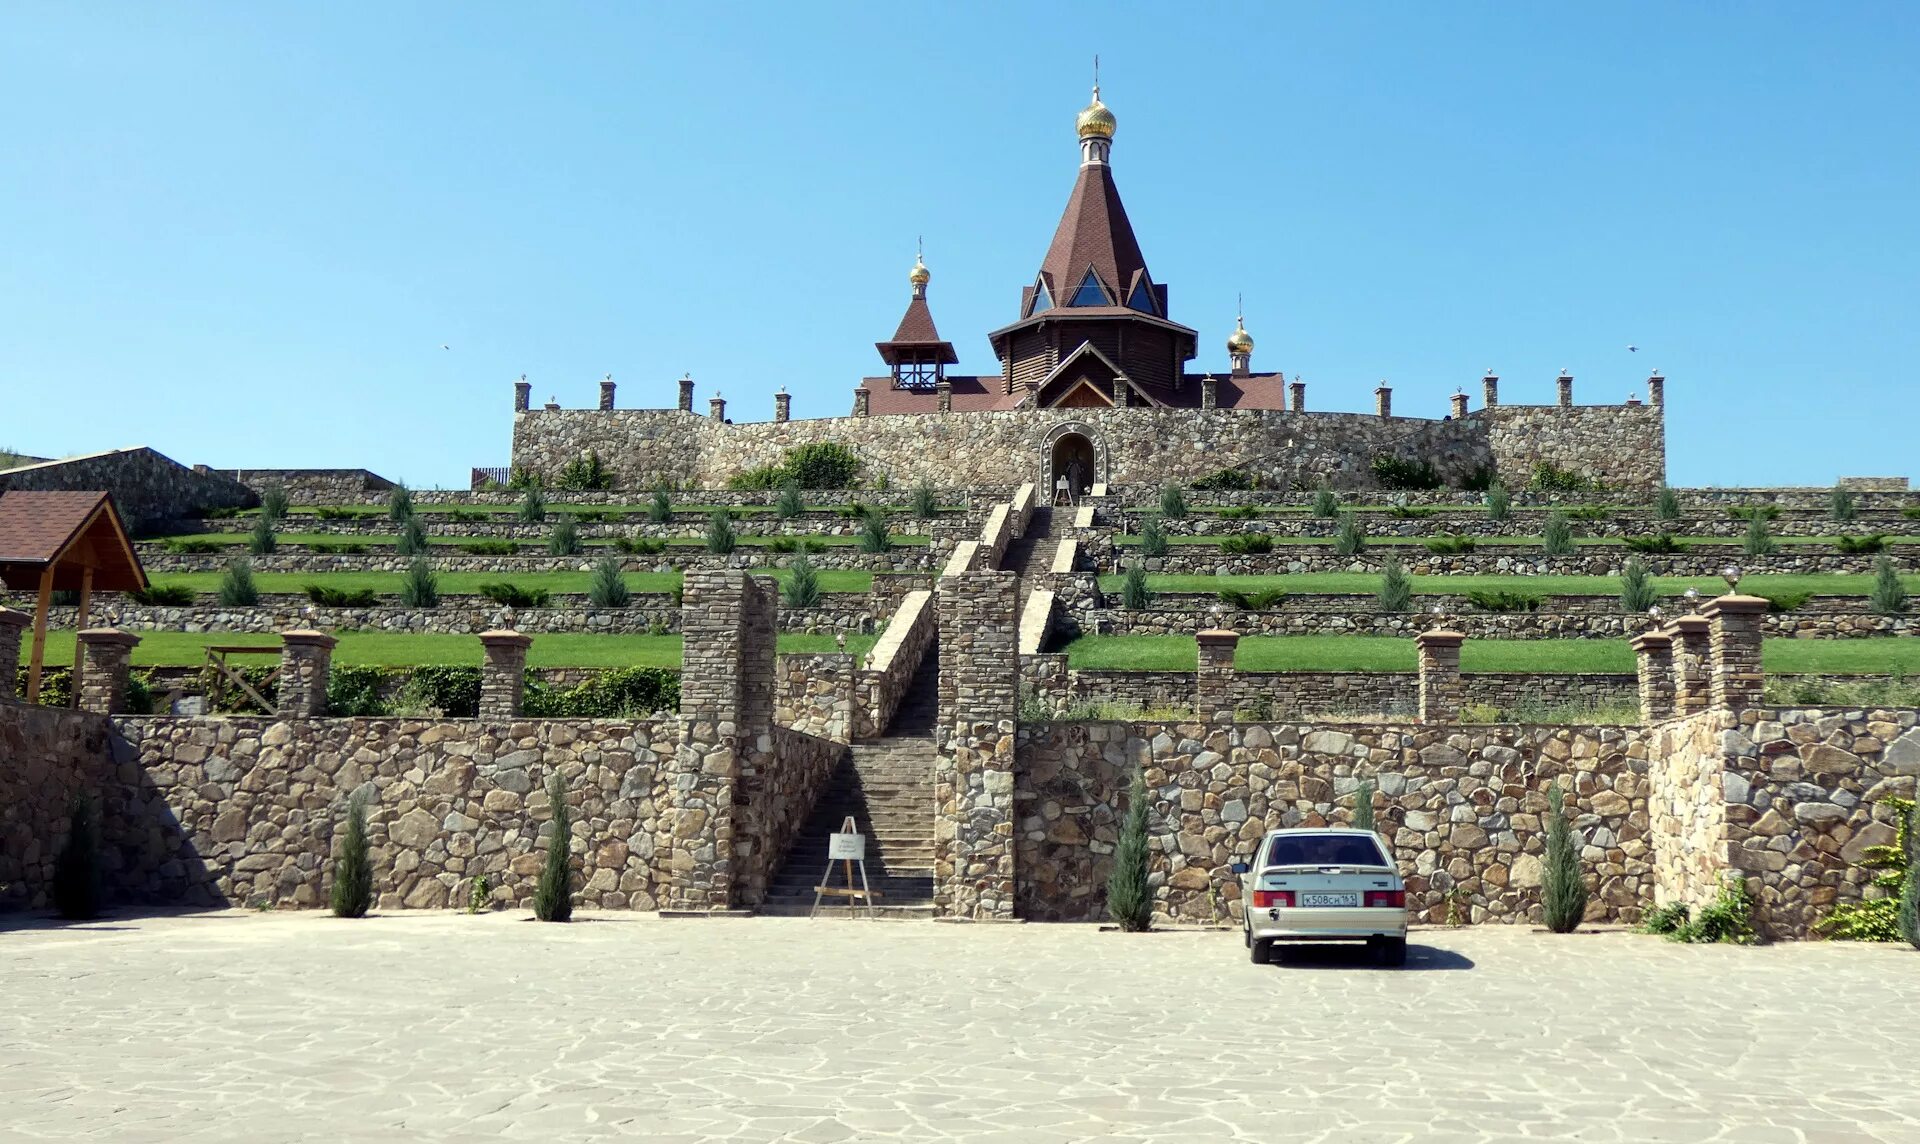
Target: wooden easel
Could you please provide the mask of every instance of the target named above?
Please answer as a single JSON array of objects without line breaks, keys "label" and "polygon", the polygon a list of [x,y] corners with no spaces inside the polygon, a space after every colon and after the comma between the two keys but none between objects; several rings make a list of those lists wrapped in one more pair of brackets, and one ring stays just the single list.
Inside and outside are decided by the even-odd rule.
[{"label": "wooden easel", "polygon": [[[853,816],[847,816],[840,831],[829,836],[828,862],[808,918],[816,916],[823,896],[845,897],[850,911],[856,908],[854,898],[863,898],[871,920],[877,920],[874,901],[882,895],[870,889],[865,862],[865,837],[859,834]],[[840,860],[845,872],[846,886],[842,888],[828,886],[836,860]],[[859,886],[855,886],[854,869],[857,862],[859,869]]]}]

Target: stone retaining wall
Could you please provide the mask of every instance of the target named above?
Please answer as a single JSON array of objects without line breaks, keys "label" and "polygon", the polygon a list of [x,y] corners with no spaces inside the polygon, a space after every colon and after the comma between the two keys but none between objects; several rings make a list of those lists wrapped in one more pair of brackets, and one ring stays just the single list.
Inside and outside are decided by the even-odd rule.
[{"label": "stone retaining wall", "polygon": [[0,472],[0,491],[110,491],[126,528],[135,533],[157,529],[173,521],[198,517],[206,508],[247,507],[258,503],[255,494],[243,485],[214,473],[196,471],[146,447],[132,447],[26,465]]},{"label": "stone retaining wall", "polygon": [[[250,557],[255,572],[317,573],[340,572],[405,572],[415,558],[387,550],[355,554],[312,552],[289,545],[274,554]],[[595,561],[613,550],[563,557],[536,555],[483,556],[441,551],[439,545],[427,557],[436,571],[497,573],[503,575],[591,570]],[[628,571],[672,572],[699,569],[746,569],[765,571],[789,566],[795,555],[769,553],[762,548],[744,547],[725,557],[694,550],[647,556],[621,556],[622,566]],[[940,557],[928,546],[913,546],[874,555],[846,546],[806,555],[817,569],[886,572],[929,572],[940,567]],[[244,546],[213,554],[178,554],[157,546],[142,545],[141,560],[150,573],[220,572],[234,556],[245,555]]]},{"label": "stone retaining wall", "polygon": [[[1317,714],[1378,714],[1411,718],[1417,709],[1417,675],[1412,672],[1242,672],[1235,672],[1231,700],[1242,711],[1268,709],[1283,717]],[[1023,657],[1023,677],[1035,694],[1058,709],[1094,703],[1122,704],[1144,710],[1192,711],[1196,685],[1194,672],[1075,669],[1065,672],[1066,695],[1057,691],[1062,675],[1049,656]],[[1464,673],[1464,703],[1510,710],[1522,704],[1612,706],[1632,703],[1637,695],[1637,677],[1629,674],[1521,673]]]},{"label": "stone retaining wall", "polygon": [[[252,607],[199,606],[167,607],[118,604],[111,607],[115,626],[134,631],[177,631],[191,633],[276,633],[305,623],[337,631],[380,631],[425,634],[476,634],[502,625],[507,608],[482,597],[446,597],[438,607],[427,609],[390,606],[339,608],[309,605],[292,598]],[[636,596],[636,605],[623,608],[595,608],[570,601],[513,610],[513,627],[526,634],[577,633],[640,635],[679,631],[682,610],[663,596]],[[872,633],[886,624],[886,615],[870,607],[868,596],[847,593],[822,596],[828,605],[808,609],[780,608],[776,618],[780,631]],[[72,628],[76,609],[51,609],[49,625],[57,630]]]},{"label": "stone retaining wall", "polygon": [[[1549,556],[1537,549],[1495,550],[1485,547],[1473,553],[1442,555],[1430,553],[1422,546],[1373,547],[1356,556],[1341,556],[1322,546],[1277,546],[1271,553],[1239,556],[1222,553],[1212,545],[1173,546],[1164,557],[1144,557],[1129,545],[1110,548],[1096,554],[1102,573],[1119,574],[1137,560],[1152,574],[1225,575],[1259,575],[1346,572],[1378,574],[1387,556],[1398,555],[1406,572],[1415,575],[1619,575],[1627,559],[1635,554],[1618,547],[1579,549],[1567,556]],[[1871,573],[1876,556],[1823,551],[1803,552],[1787,547],[1767,556],[1745,556],[1738,546],[1698,546],[1684,554],[1639,556],[1652,576],[1718,576],[1727,565],[1739,566],[1748,575],[1800,573]],[[1920,559],[1920,545],[1889,546],[1896,565],[1906,572]]]},{"label": "stone retaining wall", "polygon": [[[1502,521],[1490,520],[1483,509],[1445,511],[1429,517],[1397,518],[1382,512],[1358,512],[1356,517],[1369,537],[1423,538],[1452,534],[1479,539],[1540,536],[1547,513],[1518,507],[1513,515]],[[1570,519],[1574,536],[1617,539],[1658,535],[1716,537],[1732,542],[1742,541],[1750,528],[1747,522],[1724,514],[1660,522],[1649,512],[1617,512],[1604,520]],[[1291,538],[1333,538],[1339,525],[1336,519],[1297,515],[1228,520],[1211,514],[1159,519],[1164,535],[1225,537],[1252,534]],[[1853,537],[1920,533],[1920,522],[1885,509],[1845,522],[1833,521],[1830,516],[1810,513],[1785,514],[1768,524],[1775,537]],[[1157,516],[1156,504],[1119,521],[1115,514],[1105,514],[1098,522],[1100,528],[1136,531],[1150,511]]]},{"label": "stone retaining wall", "polygon": [[[1102,609],[1081,614],[1082,631],[1104,635],[1189,635],[1203,628],[1222,625],[1248,636],[1334,635],[1371,635],[1409,638],[1433,626],[1432,615],[1420,612],[1386,613],[1375,611],[1236,611],[1219,613],[1209,608],[1181,611],[1158,607],[1146,610]],[[1470,611],[1446,616],[1448,626],[1472,638],[1519,639],[1627,639],[1649,627],[1647,615],[1588,611],[1563,613],[1545,611],[1496,613]],[[1762,630],[1768,638],[1854,639],[1910,635],[1915,631],[1913,617],[1875,615],[1859,611],[1827,612],[1797,611],[1762,616]]]}]

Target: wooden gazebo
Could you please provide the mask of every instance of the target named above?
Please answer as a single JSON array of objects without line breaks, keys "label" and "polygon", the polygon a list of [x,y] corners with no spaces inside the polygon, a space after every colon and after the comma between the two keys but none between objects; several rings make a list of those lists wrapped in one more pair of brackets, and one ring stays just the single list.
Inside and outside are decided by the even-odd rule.
[{"label": "wooden gazebo", "polygon": [[[39,702],[47,628],[53,591],[78,592],[77,631],[87,629],[93,591],[138,591],[147,587],[148,580],[109,493],[92,491],[12,491],[0,496],[0,582],[11,590],[36,592],[26,701]],[[81,648],[76,641],[73,695],[78,702]]]}]

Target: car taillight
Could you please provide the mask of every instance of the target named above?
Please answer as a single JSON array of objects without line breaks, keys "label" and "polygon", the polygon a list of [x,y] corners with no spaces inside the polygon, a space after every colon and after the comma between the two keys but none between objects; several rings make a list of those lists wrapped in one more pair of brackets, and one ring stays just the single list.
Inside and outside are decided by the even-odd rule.
[{"label": "car taillight", "polygon": [[1275,907],[1290,908],[1294,907],[1294,892],[1289,890],[1260,890],[1256,889],[1253,894],[1253,903],[1255,908],[1271,908]]},{"label": "car taillight", "polygon": [[1365,895],[1365,906],[1370,908],[1377,907],[1404,908],[1405,902],[1405,895],[1403,889],[1394,891],[1367,891]]}]

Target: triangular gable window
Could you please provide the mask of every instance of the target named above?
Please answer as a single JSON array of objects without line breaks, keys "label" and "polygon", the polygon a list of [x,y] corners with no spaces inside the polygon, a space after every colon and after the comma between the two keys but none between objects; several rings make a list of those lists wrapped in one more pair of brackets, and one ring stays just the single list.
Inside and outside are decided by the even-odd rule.
[{"label": "triangular gable window", "polygon": [[1053,303],[1044,279],[1040,279],[1036,285],[1032,303],[1029,310],[1029,316],[1040,313],[1053,307]]},{"label": "triangular gable window", "polygon": [[1109,304],[1109,298],[1096,274],[1090,268],[1069,304],[1076,307],[1087,306],[1100,306]]},{"label": "triangular gable window", "polygon": [[1150,284],[1143,275],[1135,287],[1128,302],[1129,307],[1138,311],[1150,314],[1157,314],[1157,308],[1154,303],[1153,292]]}]

